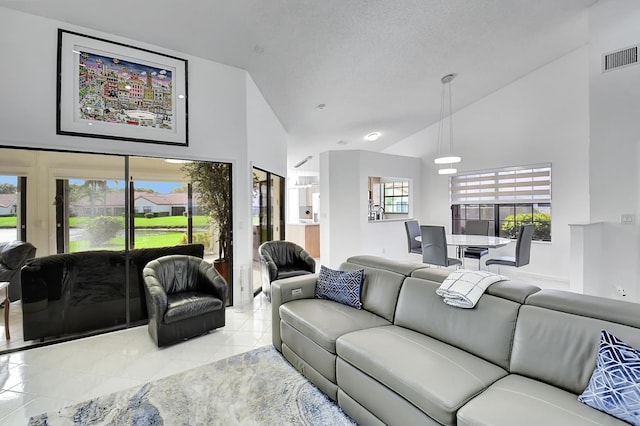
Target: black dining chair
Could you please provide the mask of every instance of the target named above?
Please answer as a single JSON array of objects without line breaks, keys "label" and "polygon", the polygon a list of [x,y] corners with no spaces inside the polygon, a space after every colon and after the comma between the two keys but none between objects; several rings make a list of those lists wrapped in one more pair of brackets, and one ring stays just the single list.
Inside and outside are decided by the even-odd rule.
[{"label": "black dining chair", "polygon": [[[475,235],[488,236],[489,232],[489,220],[467,220],[465,227],[465,235]],[[481,270],[481,264],[480,260],[482,256],[488,254],[489,250],[487,247],[475,247],[466,247],[463,252],[463,256],[466,258],[470,258],[478,260],[478,269]]]},{"label": "black dining chair", "polygon": [[423,263],[440,266],[448,267],[454,265],[458,266],[462,264],[462,260],[455,258],[448,258],[447,246],[445,230],[444,226],[439,226],[423,225],[420,226]]},{"label": "black dining chair", "polygon": [[499,266],[502,265],[516,267],[520,267],[529,264],[531,243],[535,228],[533,224],[521,225],[516,244],[515,257],[505,256],[489,259],[485,263],[487,266],[492,265],[498,265],[498,274],[499,272]]},{"label": "black dining chair", "polygon": [[416,220],[409,220],[404,222],[407,237],[408,251],[409,253],[418,254],[422,255],[422,249],[421,242],[415,238],[421,235],[419,222]]}]

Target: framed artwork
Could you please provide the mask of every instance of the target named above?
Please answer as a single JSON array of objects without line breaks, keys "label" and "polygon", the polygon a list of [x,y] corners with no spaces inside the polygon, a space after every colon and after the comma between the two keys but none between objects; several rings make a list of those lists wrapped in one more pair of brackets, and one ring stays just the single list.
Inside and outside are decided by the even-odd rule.
[{"label": "framed artwork", "polygon": [[57,134],[187,146],[188,141],[187,60],[77,33],[58,29]]}]

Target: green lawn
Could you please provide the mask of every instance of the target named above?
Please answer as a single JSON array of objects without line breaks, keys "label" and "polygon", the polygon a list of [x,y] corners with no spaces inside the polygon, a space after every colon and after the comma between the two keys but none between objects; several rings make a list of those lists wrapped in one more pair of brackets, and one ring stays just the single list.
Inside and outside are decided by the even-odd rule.
[{"label": "green lawn", "polygon": [[[186,228],[188,219],[183,216],[166,216],[164,217],[156,217],[152,218],[138,217],[134,218],[134,226],[137,228]],[[83,217],[71,217],[69,220],[69,226],[72,228],[81,228],[85,227],[87,222],[91,220],[91,218]],[[193,227],[207,227],[209,218],[206,216],[193,216]]]},{"label": "green lawn", "polygon": [[5,227],[10,228],[14,227],[14,229],[17,225],[17,217],[15,216],[8,216],[4,217],[0,217],[0,227]]},{"label": "green lawn", "polygon": [[[186,228],[187,224],[187,219],[183,216],[166,216],[164,217],[158,217],[150,218],[138,217],[134,218],[134,224],[136,228]],[[91,220],[91,218],[83,217],[72,217],[68,219],[70,228],[84,228],[87,222]],[[17,226],[17,218],[14,216],[9,216],[5,217],[0,217],[0,227],[7,227],[9,228]],[[209,218],[206,216],[193,216],[193,226],[205,228],[209,225]]]},{"label": "green lawn", "polygon": [[[168,232],[159,232],[156,234],[136,236],[135,241],[135,248],[151,248],[156,247],[171,246],[180,244],[185,235],[185,232]],[[123,250],[125,245],[124,238],[114,238],[106,243],[101,247],[91,247],[88,240],[76,241],[70,241],[70,252],[74,252],[86,250]]]}]

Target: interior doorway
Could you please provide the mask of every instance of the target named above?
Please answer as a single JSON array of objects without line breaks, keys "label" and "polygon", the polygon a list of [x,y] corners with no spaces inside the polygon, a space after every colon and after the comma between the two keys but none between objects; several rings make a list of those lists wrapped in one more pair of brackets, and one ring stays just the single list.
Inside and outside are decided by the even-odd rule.
[{"label": "interior doorway", "polygon": [[285,202],[284,198],[285,190],[285,178],[276,174],[254,167],[253,170],[253,190],[252,213],[253,243],[253,283],[260,283],[258,286],[254,285],[254,294],[258,294],[262,288],[262,279],[260,271],[260,261],[258,251],[259,245],[266,241],[281,240],[285,239]]}]

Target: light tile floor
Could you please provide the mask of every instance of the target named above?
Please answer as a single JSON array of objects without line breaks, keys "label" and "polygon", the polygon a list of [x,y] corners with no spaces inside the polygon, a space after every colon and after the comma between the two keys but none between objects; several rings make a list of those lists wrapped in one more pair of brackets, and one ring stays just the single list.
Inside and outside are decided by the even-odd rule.
[{"label": "light tile floor", "polygon": [[50,411],[95,397],[146,383],[153,380],[206,364],[271,343],[271,305],[261,293],[253,301],[242,307],[227,308],[225,327],[166,348],[157,348],[148,334],[146,325],[43,347],[0,355],[0,425],[26,425],[31,416]]}]

